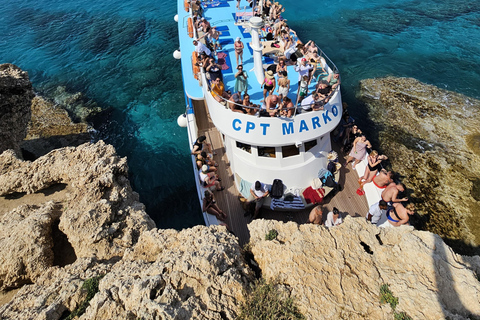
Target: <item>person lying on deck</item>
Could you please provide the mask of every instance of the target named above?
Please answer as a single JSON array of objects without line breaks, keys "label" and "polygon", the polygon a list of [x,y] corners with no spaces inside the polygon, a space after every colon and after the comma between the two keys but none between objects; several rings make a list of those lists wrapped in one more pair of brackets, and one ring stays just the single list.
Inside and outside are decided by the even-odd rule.
[{"label": "person lying on deck", "polygon": [[390,183],[381,194],[382,200],[384,200],[390,206],[394,205],[392,204],[394,203],[398,203],[406,201],[409,199],[405,197],[400,199],[397,199],[399,192],[404,192],[405,190],[405,185],[402,183]]},{"label": "person lying on deck", "polygon": [[388,173],[385,169],[381,169],[378,175],[374,177],[372,181],[376,187],[382,189],[386,188],[389,184],[393,182],[392,178],[394,174],[393,173],[392,171],[388,171]]},{"label": "person lying on deck", "polygon": [[415,213],[415,208],[414,204],[410,203],[405,207],[400,203],[394,203],[393,206],[388,208],[386,214],[388,219],[378,227],[384,228],[393,227],[397,227],[403,225],[409,225],[409,217]]}]

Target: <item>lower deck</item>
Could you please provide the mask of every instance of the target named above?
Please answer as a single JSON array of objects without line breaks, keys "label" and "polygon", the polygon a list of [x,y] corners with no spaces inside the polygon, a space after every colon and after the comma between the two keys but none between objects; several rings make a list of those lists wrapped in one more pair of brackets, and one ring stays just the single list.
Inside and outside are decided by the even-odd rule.
[{"label": "lower deck", "polygon": [[[239,199],[240,194],[234,182],[234,175],[230,167],[229,162],[223,144],[222,135],[213,124],[204,101],[194,101],[193,102],[195,116],[198,129],[198,135],[205,135],[217,153],[215,160],[219,164],[218,168],[218,172],[225,190],[214,192],[218,206],[228,215],[226,223],[233,232],[239,239],[240,245],[248,243],[250,238],[247,224],[251,222],[251,216],[244,217],[245,210],[244,205]],[[359,196],[356,192],[359,186],[357,173],[349,167],[347,168],[342,167],[339,182],[343,190],[334,195],[331,193],[327,195],[322,204],[322,210],[325,218],[327,213],[336,207],[343,213],[355,217],[364,217],[368,211],[368,206],[365,196]],[[300,224],[307,223],[310,211],[312,207],[303,210],[287,211],[275,211],[265,208],[262,209],[258,218],[269,219],[273,219],[286,222],[289,221],[294,221]],[[341,158],[343,157],[339,150],[336,150]],[[334,144],[333,149],[339,149]]]}]

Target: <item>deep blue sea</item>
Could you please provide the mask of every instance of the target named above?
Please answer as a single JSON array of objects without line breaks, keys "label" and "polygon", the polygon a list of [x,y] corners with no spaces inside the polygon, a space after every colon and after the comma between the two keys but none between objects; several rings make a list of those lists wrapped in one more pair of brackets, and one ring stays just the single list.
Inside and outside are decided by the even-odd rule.
[{"label": "deep blue sea", "polygon": [[[66,86],[69,92],[81,92],[104,108],[112,110],[97,124],[98,138],[114,145],[119,155],[128,157],[131,184],[159,228],[181,229],[203,223],[196,195],[186,129],[177,126],[176,119],[185,109],[181,79],[180,63],[173,58],[172,53],[178,46],[176,24],[173,19],[176,12],[176,1],[128,0],[121,1],[107,0],[97,1],[87,0],[0,0],[0,63],[12,63],[28,71],[34,86],[47,94],[58,86]],[[342,93],[352,115],[361,123],[367,123],[361,108],[356,109],[355,91],[360,79],[390,75],[414,77],[421,81],[480,99],[480,1],[452,0],[332,0],[328,1],[308,0],[281,0],[287,10],[284,15],[290,25],[304,41],[313,39],[335,63],[341,72],[343,82]]]}]

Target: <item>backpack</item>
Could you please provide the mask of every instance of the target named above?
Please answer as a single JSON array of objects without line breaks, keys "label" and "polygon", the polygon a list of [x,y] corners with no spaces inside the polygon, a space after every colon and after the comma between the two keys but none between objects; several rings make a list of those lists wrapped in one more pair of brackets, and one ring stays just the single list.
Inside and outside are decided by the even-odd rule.
[{"label": "backpack", "polygon": [[328,175],[326,178],[326,180],[325,185],[332,188],[335,188],[337,184],[336,183],[332,175]]},{"label": "backpack", "polygon": [[335,174],[336,170],[336,166],[335,162],[331,161],[330,160],[327,166],[327,170],[333,175]]},{"label": "backpack", "polygon": [[283,184],[282,180],[278,179],[275,179],[273,182],[271,190],[271,197],[277,199],[281,198],[283,196],[284,190]]}]

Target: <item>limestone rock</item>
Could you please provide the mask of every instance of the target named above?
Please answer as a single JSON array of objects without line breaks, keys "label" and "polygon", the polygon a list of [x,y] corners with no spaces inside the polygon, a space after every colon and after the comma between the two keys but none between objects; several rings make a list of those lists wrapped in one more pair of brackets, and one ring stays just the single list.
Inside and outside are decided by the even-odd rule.
[{"label": "limestone rock", "polygon": [[[388,284],[394,295],[399,298],[398,312],[405,311],[414,319],[465,319],[471,315],[480,316],[480,283],[466,263],[445,244],[439,236],[423,231],[414,231],[412,227],[403,226],[398,228],[381,229],[368,223],[365,219],[347,217],[342,225],[328,229],[322,226],[308,224],[301,225],[291,222],[285,224],[277,221],[256,220],[248,225],[251,236],[251,250],[266,279],[276,279],[287,288],[298,303],[301,312],[309,319],[393,319],[390,305],[380,305],[379,292],[382,284]],[[270,241],[265,240],[265,234],[274,228],[279,234],[276,240]]]},{"label": "limestone rock", "polygon": [[29,152],[36,159],[52,150],[68,146],[76,146],[90,141],[91,137],[89,132],[90,128],[85,122],[75,123],[71,120],[67,111],[57,104],[55,104],[40,96],[35,96],[32,101],[31,108],[32,112],[31,121],[29,122],[27,135],[21,146],[22,150]]},{"label": "limestone rock", "polygon": [[0,64],[0,153],[8,149],[12,149],[20,155],[19,142],[25,138],[27,131],[27,125],[30,119],[31,113],[30,105],[34,95],[27,73],[16,66],[11,64]]},{"label": "limestone rock", "polygon": [[[379,133],[380,148],[389,156],[393,170],[401,175],[408,189],[413,190],[411,197],[423,218],[420,222],[428,230],[450,239],[460,239],[463,243],[455,245],[455,240],[449,241],[459,252],[480,253],[479,249],[474,247],[480,243],[480,227],[479,223],[480,211],[480,122],[480,101],[459,94],[421,83],[415,79],[386,77],[378,79],[367,79],[361,81],[360,97],[367,105],[370,111],[369,115],[376,125],[375,130]],[[473,250],[467,250],[465,244],[473,246]]]},{"label": "limestone rock", "polygon": [[[77,257],[96,257],[100,259],[108,259],[122,256],[126,248],[133,247],[142,232],[154,228],[155,224],[144,210],[144,206],[138,200],[138,194],[132,191],[127,178],[127,166],[126,159],[117,156],[113,147],[100,141],[95,144],[85,144],[75,148],[71,147],[55,150],[33,162],[25,161],[20,164],[12,160],[11,152],[0,155],[0,168],[9,166],[1,163],[15,163],[9,171],[3,173],[0,177],[0,196],[7,196],[13,194],[20,194],[19,202],[22,196],[27,196],[47,190],[56,186],[62,186],[68,190],[64,200],[59,202],[59,230],[66,235],[75,252]],[[4,201],[10,201],[4,197]]]}]

